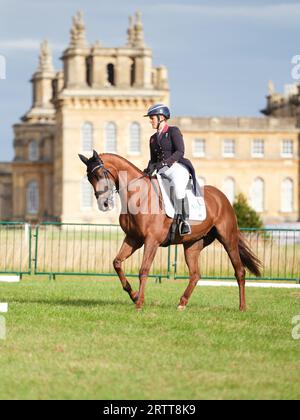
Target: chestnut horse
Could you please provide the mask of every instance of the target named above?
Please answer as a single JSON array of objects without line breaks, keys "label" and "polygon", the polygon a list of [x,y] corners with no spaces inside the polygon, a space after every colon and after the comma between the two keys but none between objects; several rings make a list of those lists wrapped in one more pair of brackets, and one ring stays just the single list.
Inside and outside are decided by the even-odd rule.
[{"label": "chestnut horse", "polygon": [[[88,178],[93,187],[100,211],[109,211],[113,206],[113,192],[119,192],[122,206],[122,212],[119,219],[120,225],[126,235],[120,250],[113,262],[114,267],[119,277],[123,287],[135,304],[137,309],[141,309],[144,302],[145,287],[151,266],[159,247],[165,245],[172,222],[162,208],[160,212],[131,212],[128,204],[135,193],[134,182],[142,179],[144,188],[149,190],[139,200],[139,204],[146,204],[148,210],[151,197],[161,194],[156,179],[147,177],[134,165],[121,156],[106,153],[99,155],[94,151],[93,157],[89,159],[81,155],[79,157],[87,167]],[[260,262],[247,245],[238,227],[235,213],[229,201],[221,191],[212,186],[204,186],[204,192],[207,214],[205,221],[192,225],[192,233],[183,237],[176,235],[172,245],[182,244],[184,248],[185,260],[189,270],[189,284],[179,302],[178,309],[185,309],[192,293],[200,278],[199,261],[200,252],[216,239],[223,245],[232,263],[239,288],[240,306],[241,311],[246,311],[245,290],[245,267],[256,276],[260,276]],[[138,292],[133,291],[126,277],[121,264],[144,244],[144,249],[142,263],[139,273],[139,279],[140,283]],[[126,174],[126,181],[121,182],[120,173]]]}]

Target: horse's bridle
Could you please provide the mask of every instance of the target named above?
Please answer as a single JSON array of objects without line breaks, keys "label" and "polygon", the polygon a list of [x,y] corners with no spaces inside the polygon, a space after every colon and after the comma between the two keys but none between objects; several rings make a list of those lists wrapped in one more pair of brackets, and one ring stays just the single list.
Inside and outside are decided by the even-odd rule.
[{"label": "horse's bridle", "polygon": [[[88,179],[90,179],[95,176],[94,172],[98,169],[103,169],[103,173],[107,184],[107,190],[108,192],[110,190],[110,194],[108,198],[107,197],[107,202],[113,202],[113,195],[118,191],[115,185],[114,189],[110,189],[109,181],[110,181],[109,176],[110,174],[113,179],[114,179],[114,177],[110,170],[105,167],[104,163],[100,157],[98,157],[98,165],[94,167],[91,171],[88,171]],[[98,200],[101,195],[107,191],[105,191],[95,191],[95,196],[97,200]],[[98,180],[97,176],[96,179]]]}]

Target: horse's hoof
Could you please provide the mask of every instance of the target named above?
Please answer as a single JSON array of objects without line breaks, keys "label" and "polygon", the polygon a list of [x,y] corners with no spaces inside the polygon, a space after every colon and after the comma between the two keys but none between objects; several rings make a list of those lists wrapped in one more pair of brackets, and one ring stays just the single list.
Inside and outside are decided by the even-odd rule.
[{"label": "horse's hoof", "polygon": [[178,305],[177,309],[178,311],[182,311],[186,309],[186,305]]},{"label": "horse's hoof", "polygon": [[138,292],[134,292],[131,297],[131,298],[134,304],[135,303],[136,303],[138,299]]}]

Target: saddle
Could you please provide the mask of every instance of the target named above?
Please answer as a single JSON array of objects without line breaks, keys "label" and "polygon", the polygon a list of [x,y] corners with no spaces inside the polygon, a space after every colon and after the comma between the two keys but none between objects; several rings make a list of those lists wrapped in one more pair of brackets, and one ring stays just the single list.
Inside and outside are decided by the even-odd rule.
[{"label": "saddle", "polygon": [[[166,215],[173,220],[172,224],[170,228],[168,236],[166,240],[161,246],[166,247],[173,243],[176,235],[179,229],[179,225],[181,221],[181,216],[176,213],[174,203],[174,198],[172,186],[170,189],[170,181],[167,176],[163,175],[163,176],[157,173],[157,178],[159,187],[161,191],[162,199]],[[188,217],[187,221],[191,224],[198,224],[206,219],[206,207],[204,197],[204,188],[199,185],[199,182],[197,186],[197,191],[200,191],[200,195],[196,196],[193,191],[193,182],[191,176],[186,189],[186,196],[188,212]]]},{"label": "saddle", "polygon": [[[193,191],[193,184],[192,179],[190,179],[186,189],[186,198],[188,206],[187,205],[189,215],[188,219],[189,223],[193,224],[193,222],[203,222],[206,218],[206,207],[204,197],[204,188],[199,185],[199,182],[196,188],[200,191],[200,195],[196,196]],[[173,193],[173,189],[174,188],[170,187],[170,182],[167,176],[162,177],[161,175],[157,173],[157,178],[158,182],[162,195],[163,203],[165,212],[168,217],[174,219],[175,215],[175,211]]]}]

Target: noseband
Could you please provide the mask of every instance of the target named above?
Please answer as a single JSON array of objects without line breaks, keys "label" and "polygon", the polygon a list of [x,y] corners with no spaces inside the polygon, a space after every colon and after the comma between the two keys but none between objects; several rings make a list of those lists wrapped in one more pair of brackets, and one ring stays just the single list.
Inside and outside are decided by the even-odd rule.
[{"label": "noseband", "polygon": [[[99,164],[93,168],[89,173],[88,171],[88,178],[95,176],[94,173],[97,169],[103,169],[103,173],[107,184],[107,190],[110,191],[110,195],[107,199],[108,202],[113,202],[113,196],[115,192],[118,192],[117,188],[115,186],[111,191],[109,185],[109,174],[113,177],[112,173],[105,167],[104,163],[101,158],[98,158],[99,162]],[[104,192],[100,191],[96,191],[95,194],[97,201],[99,198]]]}]

